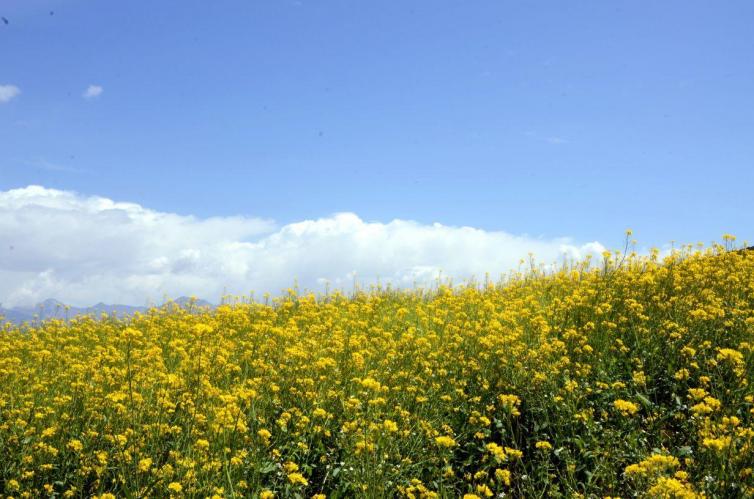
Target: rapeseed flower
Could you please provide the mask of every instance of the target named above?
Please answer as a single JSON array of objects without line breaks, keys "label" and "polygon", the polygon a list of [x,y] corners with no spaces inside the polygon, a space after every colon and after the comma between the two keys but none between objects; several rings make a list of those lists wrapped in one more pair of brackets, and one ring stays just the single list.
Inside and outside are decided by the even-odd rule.
[{"label": "rapeseed flower", "polygon": [[450,448],[455,446],[456,445],[456,441],[451,437],[447,436],[440,436],[435,438],[435,442],[438,446],[443,447]]},{"label": "rapeseed flower", "polygon": [[639,410],[639,406],[632,402],[621,399],[613,401],[613,406],[624,416],[631,416],[636,414]]},{"label": "rapeseed flower", "polygon": [[749,457],[754,446],[754,341],[754,253],[690,246],[663,257],[658,251],[645,256],[608,253],[604,261],[571,262],[560,268],[531,265],[500,280],[413,290],[379,288],[318,296],[295,291],[262,303],[229,300],[214,310],[155,309],[131,318],[79,318],[0,328],[0,488],[12,497],[85,496],[114,499],[113,492],[126,496],[270,497],[437,497],[544,496],[637,497],[754,496],[754,475]]}]

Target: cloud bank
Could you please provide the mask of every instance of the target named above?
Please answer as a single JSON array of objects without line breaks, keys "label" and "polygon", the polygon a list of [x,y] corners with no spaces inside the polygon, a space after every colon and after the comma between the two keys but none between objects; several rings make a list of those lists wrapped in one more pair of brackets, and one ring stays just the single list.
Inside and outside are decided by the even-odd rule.
[{"label": "cloud bank", "polygon": [[301,288],[320,291],[325,287],[351,289],[355,278],[363,285],[379,281],[400,286],[431,285],[439,274],[459,280],[488,273],[494,277],[518,267],[520,259],[533,252],[539,261],[554,262],[565,255],[576,258],[605,249],[598,242],[577,245],[567,238],[547,240],[473,228],[421,224],[413,221],[367,222],[350,212],[280,226],[269,220],[244,216],[201,218],[154,211],[133,203],[117,202],[106,198],[81,196],[73,192],[33,186],[0,192],[0,299],[5,306],[32,304],[51,297],[79,306],[101,302],[140,305],[150,302],[161,303],[165,296],[195,295],[216,302],[223,294],[276,293],[297,281]]},{"label": "cloud bank", "polygon": [[17,96],[21,93],[20,89],[14,85],[0,85],[0,103],[4,103],[8,102]]}]

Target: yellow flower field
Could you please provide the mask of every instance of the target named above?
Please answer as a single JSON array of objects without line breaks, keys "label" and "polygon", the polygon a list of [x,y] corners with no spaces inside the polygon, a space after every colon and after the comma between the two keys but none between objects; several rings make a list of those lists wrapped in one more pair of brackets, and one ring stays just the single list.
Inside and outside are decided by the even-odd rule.
[{"label": "yellow flower field", "polygon": [[580,262],[547,273],[536,266],[500,281],[401,292],[383,288],[324,297],[294,293],[270,302],[226,304],[210,311],[162,308],[128,320],[80,318],[67,323],[55,319],[34,327],[6,327],[0,333],[0,496],[15,497],[469,497],[738,497],[754,495],[754,251],[734,251],[718,245],[704,250],[688,246],[668,257],[606,254],[603,262]]}]

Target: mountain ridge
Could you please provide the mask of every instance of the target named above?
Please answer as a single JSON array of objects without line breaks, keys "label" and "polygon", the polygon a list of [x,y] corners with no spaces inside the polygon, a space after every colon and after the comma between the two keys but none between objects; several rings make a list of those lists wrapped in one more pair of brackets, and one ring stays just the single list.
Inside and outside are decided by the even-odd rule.
[{"label": "mountain ridge", "polygon": [[[64,303],[54,298],[48,298],[31,307],[20,306],[9,308],[5,308],[0,305],[0,324],[8,322],[19,325],[25,322],[41,321],[55,318],[67,320],[80,316],[93,315],[98,317],[102,314],[114,314],[119,317],[123,317],[144,312],[154,307],[117,304],[108,304],[100,302],[88,307],[80,307],[68,306]],[[214,304],[202,299],[182,296],[172,300],[166,300],[161,306],[173,304],[183,307],[191,305],[204,308],[215,308]]]}]

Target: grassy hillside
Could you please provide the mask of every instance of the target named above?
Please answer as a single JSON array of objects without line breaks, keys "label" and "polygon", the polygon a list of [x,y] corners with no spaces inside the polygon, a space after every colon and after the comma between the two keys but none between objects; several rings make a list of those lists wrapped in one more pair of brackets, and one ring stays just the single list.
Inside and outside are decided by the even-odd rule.
[{"label": "grassy hillside", "polygon": [[596,265],[579,264],[548,275],[534,269],[496,285],[408,292],[383,290],[325,297],[290,295],[273,303],[221,306],[216,311],[193,314],[185,310],[152,311],[128,321],[80,319],[68,325],[53,320],[33,330],[6,327],[0,335],[0,494],[16,497],[63,496],[311,497],[321,493],[329,497],[423,497],[562,496],[737,497],[754,494],[752,462],[754,435],[754,251],[730,252],[719,246],[702,251],[683,250],[666,259],[611,256]]}]

